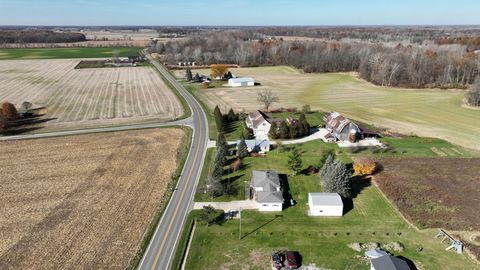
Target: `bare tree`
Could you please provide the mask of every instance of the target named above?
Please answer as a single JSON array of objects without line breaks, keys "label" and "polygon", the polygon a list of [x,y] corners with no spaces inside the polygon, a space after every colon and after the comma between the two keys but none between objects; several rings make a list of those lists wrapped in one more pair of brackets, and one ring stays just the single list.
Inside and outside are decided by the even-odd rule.
[{"label": "bare tree", "polygon": [[257,100],[259,103],[263,103],[266,110],[267,111],[268,111],[272,103],[280,101],[277,95],[275,94],[270,90],[261,90],[257,95]]},{"label": "bare tree", "polygon": [[467,93],[466,96],[468,104],[474,106],[480,106],[480,76],[477,76],[477,77]]}]

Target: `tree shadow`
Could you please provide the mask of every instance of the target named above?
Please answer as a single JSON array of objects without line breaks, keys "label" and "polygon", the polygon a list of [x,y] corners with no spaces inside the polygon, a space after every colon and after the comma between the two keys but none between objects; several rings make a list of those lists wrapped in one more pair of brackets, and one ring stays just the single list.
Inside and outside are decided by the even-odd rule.
[{"label": "tree shadow", "polygon": [[352,197],[350,198],[344,198],[342,195],[342,200],[344,207],[343,211],[343,215],[344,215],[353,209],[354,205],[353,202],[353,198],[356,198],[362,191],[364,189],[370,186],[371,186],[371,178],[370,176],[362,175],[356,175],[351,178],[351,193]]},{"label": "tree shadow", "polygon": [[289,191],[290,191],[290,189],[287,175],[285,174],[279,174],[280,183],[282,188],[284,201],[283,206],[283,210],[287,209],[287,208],[291,207],[291,203],[290,202],[292,198],[292,196]]},{"label": "tree shadow", "polygon": [[245,235],[241,236],[241,240],[242,239],[248,236],[249,235],[250,235],[261,229],[274,221],[278,218],[282,217],[282,215],[275,215],[275,217],[274,218],[269,220],[261,225],[250,232],[246,233]]},{"label": "tree shadow", "polygon": [[14,121],[9,122],[9,128],[1,133],[2,135],[9,136],[19,135],[35,131],[40,129],[44,127],[42,126],[38,126],[38,125],[57,119],[58,118],[42,118],[43,115],[30,115],[23,118],[18,119]]},{"label": "tree shadow", "polygon": [[[230,133],[234,132],[238,128],[240,128],[236,126],[236,125],[238,121],[233,121],[229,122],[226,122],[224,125],[224,132],[226,133]],[[228,121],[227,119],[226,121]]]},{"label": "tree shadow", "polygon": [[292,252],[294,253],[295,258],[297,262],[298,267],[301,267],[303,263],[303,259],[302,255],[297,251]]}]

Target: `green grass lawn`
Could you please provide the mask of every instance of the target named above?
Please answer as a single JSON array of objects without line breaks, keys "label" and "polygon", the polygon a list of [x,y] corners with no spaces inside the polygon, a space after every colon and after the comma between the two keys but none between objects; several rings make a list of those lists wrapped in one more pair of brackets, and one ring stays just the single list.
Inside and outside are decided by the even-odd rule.
[{"label": "green grass lawn", "polygon": [[396,138],[386,137],[381,139],[381,141],[392,147],[394,151],[386,154],[388,155],[403,156],[430,157],[476,157],[480,156],[480,152],[474,151],[457,146],[454,145],[444,140],[433,138],[411,137]]},{"label": "green grass lawn", "polygon": [[[296,205],[276,214],[260,213],[256,211],[242,211],[243,240],[239,240],[239,220],[231,220],[219,225],[207,227],[203,224],[197,224],[186,267],[188,269],[267,269],[269,265],[269,256],[274,250],[287,249],[299,251],[302,256],[304,264],[314,263],[318,266],[336,269],[369,269],[368,263],[360,258],[364,251],[358,252],[348,247],[348,244],[356,242],[364,243],[375,242],[382,244],[398,242],[403,245],[405,251],[392,253],[397,256],[404,256],[423,269],[480,269],[467,256],[444,251],[445,246],[437,239],[433,239],[436,233],[435,229],[417,230],[408,225],[393,206],[387,201],[376,186],[370,184],[370,180],[362,180],[354,186],[357,194],[353,201],[353,208],[342,217],[336,218],[307,217],[307,208],[308,192],[322,191],[319,175],[304,175],[290,176],[291,172],[287,167],[288,151],[283,152],[277,149],[269,152],[266,157],[249,157],[244,159],[245,169],[230,175],[239,191],[237,195],[212,198],[202,193],[208,172],[205,168],[209,168],[215,154],[215,149],[209,149],[195,201],[227,201],[244,198],[244,181],[250,180],[252,170],[276,170],[281,173],[288,174],[289,192],[296,201]],[[314,141],[295,146],[303,152],[304,167],[318,164],[323,154],[331,150],[344,162],[351,162],[350,154],[333,144],[328,144],[318,141]],[[427,151],[433,146],[444,148],[453,146],[448,143],[440,140],[425,138],[411,138],[397,139],[387,138],[388,142],[397,149],[401,149],[411,155],[433,155]],[[191,216],[196,216],[199,212],[193,212]],[[424,249],[420,252],[416,251],[420,247]]]},{"label": "green grass lawn", "polygon": [[120,47],[118,48],[51,48],[29,49],[0,49],[0,60],[13,59],[55,59],[78,58],[105,58],[112,57],[114,49],[115,49],[120,57],[124,57],[132,55],[138,55],[140,50],[144,49],[140,47]]},{"label": "green grass lawn", "polygon": [[295,107],[299,109],[305,104],[309,104],[314,110],[329,111],[337,111],[352,119],[381,127],[385,127],[406,134],[414,134],[424,137],[437,137],[468,148],[480,149],[480,125],[475,124],[480,118],[480,110],[473,110],[462,107],[464,91],[454,91],[434,89],[406,89],[376,86],[357,78],[351,74],[330,73],[326,74],[306,74],[299,70],[289,67],[260,67],[256,68],[249,68],[229,69],[237,76],[251,76],[261,83],[260,87],[221,88],[207,89],[201,93],[209,106],[219,105],[226,107],[232,106],[238,110],[244,109],[248,111],[263,107],[256,100],[256,94],[263,89],[269,89],[277,93],[279,100],[273,107]]}]

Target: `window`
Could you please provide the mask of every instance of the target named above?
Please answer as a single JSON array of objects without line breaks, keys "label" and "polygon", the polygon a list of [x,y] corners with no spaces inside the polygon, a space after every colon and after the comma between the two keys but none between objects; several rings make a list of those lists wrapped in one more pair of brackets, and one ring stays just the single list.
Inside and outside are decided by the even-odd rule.
[{"label": "window", "polygon": [[319,210],[320,213],[324,212],[322,211],[324,210]]},{"label": "window", "polygon": [[265,207],[269,206],[266,204],[261,205],[264,207]]}]

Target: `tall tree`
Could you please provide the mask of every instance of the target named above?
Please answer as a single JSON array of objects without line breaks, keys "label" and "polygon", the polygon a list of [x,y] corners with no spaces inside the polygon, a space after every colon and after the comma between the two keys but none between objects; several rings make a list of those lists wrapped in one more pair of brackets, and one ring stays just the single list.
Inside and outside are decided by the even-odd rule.
[{"label": "tall tree", "polygon": [[279,138],[284,139],[288,138],[289,136],[289,128],[285,120],[280,123],[279,132]]},{"label": "tall tree", "polygon": [[289,168],[293,171],[293,175],[297,175],[301,170],[303,165],[302,159],[302,155],[300,151],[298,149],[294,149],[290,154],[288,157],[288,164]]},{"label": "tall tree", "polygon": [[224,128],[223,115],[220,110],[218,106],[218,104],[214,109],[214,117],[216,122],[217,130],[219,133],[223,133],[224,132]]},{"label": "tall tree", "polygon": [[299,124],[301,128],[301,131],[302,135],[300,136],[308,136],[310,133],[310,124],[308,122],[304,113],[303,112],[300,116],[299,120]]},{"label": "tall tree", "polygon": [[269,132],[269,136],[273,139],[278,139],[279,137],[279,129],[278,125],[276,121],[273,121],[271,124],[271,126]]},{"label": "tall tree", "polygon": [[266,111],[269,111],[270,106],[275,102],[278,102],[279,100],[278,96],[270,90],[261,90],[257,95],[257,100],[258,102],[263,104]]},{"label": "tall tree", "polygon": [[226,65],[222,64],[212,64],[211,67],[211,76],[214,78],[223,78],[226,73],[228,72],[228,68]]},{"label": "tall tree", "polygon": [[1,106],[1,112],[0,116],[9,121],[10,121],[14,120],[18,118],[18,113],[14,105],[8,102],[4,102]]},{"label": "tall tree", "polygon": [[217,137],[217,149],[221,149],[222,148],[226,153],[228,150],[229,146],[225,136],[224,133],[219,133]]},{"label": "tall tree", "polygon": [[249,153],[248,148],[244,139],[241,139],[238,145],[238,156],[239,158],[243,158],[248,157]]},{"label": "tall tree", "polygon": [[466,95],[466,98],[469,105],[474,106],[480,106],[480,76],[477,76],[474,82],[471,86],[469,90]]},{"label": "tall tree", "polygon": [[326,158],[322,163],[322,166],[320,172],[319,172],[322,179],[326,177],[326,175],[330,174],[333,167],[333,164],[335,160],[333,154],[328,154]]},{"label": "tall tree", "polygon": [[207,192],[212,198],[217,197],[223,195],[223,186],[220,181],[220,178],[213,176],[215,175],[211,175],[209,176]]},{"label": "tall tree", "polygon": [[351,181],[352,173],[345,164],[337,160],[330,165],[331,167],[328,169],[323,177],[323,188],[324,192],[337,193],[346,198],[352,198],[352,192]]},{"label": "tall tree", "polygon": [[186,80],[188,81],[192,81],[193,77],[192,72],[190,68],[187,68],[186,71]]},{"label": "tall tree", "polygon": [[238,116],[231,107],[227,115],[227,117],[228,121],[231,122],[238,120]]}]

